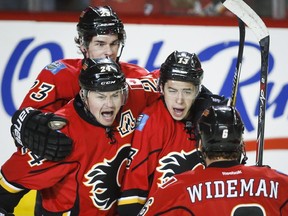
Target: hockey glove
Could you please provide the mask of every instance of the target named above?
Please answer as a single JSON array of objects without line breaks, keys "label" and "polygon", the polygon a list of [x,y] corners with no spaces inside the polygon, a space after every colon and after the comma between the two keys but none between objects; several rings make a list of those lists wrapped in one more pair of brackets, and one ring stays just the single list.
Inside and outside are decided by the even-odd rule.
[{"label": "hockey glove", "polygon": [[204,94],[197,98],[192,106],[190,113],[192,114],[192,118],[190,118],[193,124],[196,124],[205,109],[209,108],[210,106],[221,105],[227,105],[228,101],[228,99],[222,96],[210,94]]},{"label": "hockey glove", "polygon": [[57,130],[65,126],[68,121],[64,118],[56,115],[52,113],[44,113],[31,107],[29,107],[24,109],[16,111],[12,118],[11,134],[14,139],[16,146],[27,147],[33,153],[39,156],[46,158],[47,160],[56,161],[62,160],[71,153],[72,147],[72,140],[64,134]]},{"label": "hockey glove", "polygon": [[14,216],[14,214],[12,213],[7,213],[4,209],[0,208],[0,216]]}]

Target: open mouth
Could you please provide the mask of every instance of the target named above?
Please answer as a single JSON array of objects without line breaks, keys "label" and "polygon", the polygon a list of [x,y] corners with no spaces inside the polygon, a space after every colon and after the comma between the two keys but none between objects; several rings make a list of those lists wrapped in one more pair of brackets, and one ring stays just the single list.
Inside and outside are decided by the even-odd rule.
[{"label": "open mouth", "polygon": [[182,116],[184,111],[184,109],[173,108],[174,115],[178,117]]},{"label": "open mouth", "polygon": [[102,112],[101,114],[103,118],[107,121],[109,121],[113,120],[113,115],[114,117],[113,113],[114,115],[114,111],[104,111],[106,112]]}]

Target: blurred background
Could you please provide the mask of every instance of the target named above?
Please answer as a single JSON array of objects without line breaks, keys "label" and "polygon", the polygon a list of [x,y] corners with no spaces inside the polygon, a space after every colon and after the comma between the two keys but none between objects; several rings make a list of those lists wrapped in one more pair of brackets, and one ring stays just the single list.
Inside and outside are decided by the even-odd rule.
[{"label": "blurred background", "polygon": [[[110,5],[124,23],[128,37],[121,60],[140,65],[150,71],[159,68],[161,64],[173,50],[197,52],[205,70],[204,83],[212,92],[230,97],[232,82],[237,57],[239,38],[238,22],[234,15],[225,9],[219,0],[0,0],[0,60],[0,111],[1,121],[0,166],[6,161],[15,150],[15,146],[10,135],[10,118],[22,101],[39,72],[46,65],[60,58],[83,58],[74,42],[74,38],[77,34],[76,27],[81,11],[89,5]],[[287,62],[288,50],[288,0],[243,0],[260,15],[269,29],[271,40],[269,63],[269,75],[265,133],[265,152],[264,163],[283,172],[288,173],[288,132],[288,66]],[[259,88],[259,79],[257,75],[260,70],[260,59],[259,44],[254,34],[247,27],[240,85],[237,98],[237,107],[243,117],[246,128],[245,135],[247,153],[249,158],[248,165],[255,164],[255,158]],[[33,215],[35,191],[31,191],[19,204],[15,212],[17,216]]]},{"label": "blurred background", "polygon": [[[231,14],[223,8],[220,0],[0,0],[0,11],[21,11],[38,12],[73,11],[77,11],[81,10],[88,5],[110,5],[120,16],[135,15],[144,15],[148,16],[153,15],[182,16],[190,15],[193,16],[231,16]],[[244,0],[262,17],[277,19],[287,19],[288,0]]]}]

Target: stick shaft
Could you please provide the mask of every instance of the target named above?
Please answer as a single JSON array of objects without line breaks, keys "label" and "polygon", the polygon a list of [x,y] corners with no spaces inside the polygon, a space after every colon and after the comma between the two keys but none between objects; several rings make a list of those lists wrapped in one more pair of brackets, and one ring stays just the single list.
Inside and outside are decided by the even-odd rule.
[{"label": "stick shaft", "polygon": [[265,117],[266,107],[267,82],[268,73],[269,49],[270,37],[266,26],[261,18],[242,0],[221,0],[224,6],[233,13],[245,23],[253,32],[257,38],[260,46],[261,56],[260,86],[259,103],[258,124],[257,137],[256,160],[256,165],[261,166],[263,165],[264,138]]},{"label": "stick shaft", "polygon": [[245,23],[239,18],[238,17],[239,29],[239,43],[237,60],[236,69],[234,74],[233,81],[231,97],[231,103],[230,105],[235,107],[236,105],[236,100],[238,89],[239,82],[240,78],[241,70],[243,55],[244,46],[245,38]]},{"label": "stick shaft", "polygon": [[259,45],[260,43],[261,59],[261,63],[260,92],[259,99],[258,120],[258,127],[257,136],[256,161],[256,165],[258,166],[262,166],[263,164],[264,139],[265,118],[266,108],[267,83],[268,75],[268,70],[269,52],[269,48],[270,38],[271,37],[267,36],[266,37],[260,40]]}]

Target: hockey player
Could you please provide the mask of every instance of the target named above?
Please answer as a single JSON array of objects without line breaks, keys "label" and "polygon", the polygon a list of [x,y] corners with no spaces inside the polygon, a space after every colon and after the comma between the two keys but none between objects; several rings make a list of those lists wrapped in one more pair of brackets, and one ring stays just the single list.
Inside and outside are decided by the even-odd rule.
[{"label": "hockey player", "polygon": [[204,109],[208,107],[212,104],[226,103],[225,98],[216,95],[212,95],[202,84],[203,72],[200,61],[195,53],[181,52],[175,51],[167,57],[166,61],[162,64],[160,69],[159,88],[162,95],[160,99],[151,106],[147,107],[142,113],[138,119],[137,127],[134,133],[131,152],[129,157],[131,165],[125,176],[123,184],[123,192],[118,202],[119,214],[125,216],[138,214],[150,193],[154,192],[157,188],[175,174],[194,169],[198,166],[201,166],[201,160],[195,148],[196,144],[195,137],[195,123],[202,113]]},{"label": "hockey player", "polygon": [[288,176],[266,166],[261,167],[255,166],[247,166],[240,164],[238,158],[245,152],[242,135],[244,129],[242,121],[238,112],[234,107],[226,106],[213,106],[204,112],[199,122],[199,129],[201,137],[199,147],[203,154],[207,167],[205,170],[196,170],[183,173],[173,177],[152,194],[141,211],[139,215],[143,216],[162,215],[169,216],[180,215],[187,216],[220,215],[242,216],[251,215],[255,216],[274,215],[272,216],[288,215]]},{"label": "hockey player", "polygon": [[[29,148],[32,152],[49,160],[56,161],[63,159],[69,154],[72,148],[72,143],[70,139],[56,130],[52,130],[47,126],[49,121],[53,120],[51,115],[45,115],[40,112],[54,112],[67,103],[79,92],[78,76],[82,66],[83,59],[62,59],[48,65],[41,71],[32,87],[24,99],[20,107],[20,111],[16,112],[12,119],[12,123],[11,132],[17,146],[24,146]],[[78,36],[75,40],[84,58],[89,58],[110,57],[118,63],[127,78],[138,78],[148,74],[147,70],[136,65],[119,61],[125,43],[126,33],[122,22],[113,10],[108,6],[101,6],[93,8],[91,7],[86,8],[81,14],[77,26]],[[25,116],[25,121],[19,132],[15,134],[15,128],[14,126],[18,119],[22,109],[27,107],[33,107],[37,113],[33,112]],[[152,85],[150,90],[155,88],[153,81],[144,79],[146,85]],[[26,125],[34,125],[33,129],[26,128]],[[66,119],[58,118],[56,119],[65,123]],[[53,114],[54,119],[56,118]]]},{"label": "hockey player", "polygon": [[[19,148],[6,163],[2,166],[0,176],[0,209],[11,212],[25,193],[30,189],[41,191],[42,203],[42,215],[116,215],[115,206],[120,193],[120,187],[125,169],[131,143],[131,139],[135,126],[134,118],[143,110],[146,93],[137,80],[133,78],[133,82],[125,82],[125,78],[118,64],[110,59],[102,58],[93,60],[86,59],[79,77],[79,81],[81,88],[79,94],[71,101],[54,113],[58,116],[67,119],[68,124],[59,131],[72,139],[73,147],[71,154],[63,160],[58,162],[52,162],[36,155],[24,148]],[[23,117],[37,111],[30,108],[24,108],[19,116]],[[50,122],[52,128],[60,123],[56,120]]]}]

